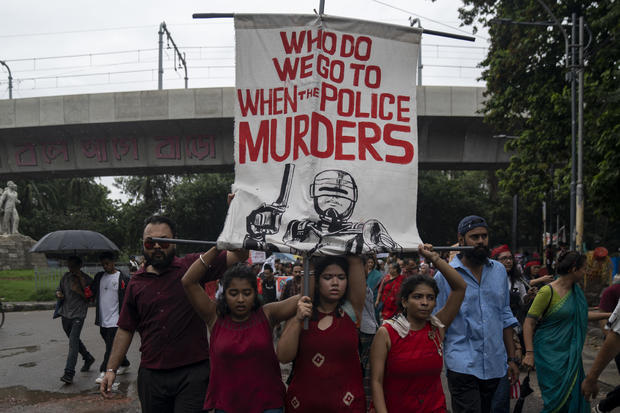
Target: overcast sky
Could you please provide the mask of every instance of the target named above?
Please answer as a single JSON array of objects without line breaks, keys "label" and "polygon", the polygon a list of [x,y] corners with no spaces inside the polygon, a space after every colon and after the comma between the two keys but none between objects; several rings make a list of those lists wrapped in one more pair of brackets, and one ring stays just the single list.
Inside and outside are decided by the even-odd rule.
[{"label": "overcast sky", "polygon": [[[94,1],[90,0],[3,0],[0,13],[0,60],[5,60],[13,72],[13,98],[138,90],[157,89],[157,53],[159,24],[165,21],[174,41],[186,55],[190,87],[234,86],[234,33],[232,19],[192,20],[192,13],[285,13],[308,14],[319,9],[319,0],[272,1],[226,0],[195,1],[127,0]],[[471,28],[460,27],[457,10],[462,2],[453,0],[326,0],[324,13],[328,14],[409,26],[409,17],[420,17],[423,28],[461,34],[471,34]],[[474,68],[486,54],[486,33],[479,33],[473,43],[425,35],[422,41],[423,85],[482,86],[477,80],[481,70]],[[183,88],[183,69],[175,71],[172,49],[164,49],[164,89]],[[0,99],[8,99],[7,70],[0,65]]]}]

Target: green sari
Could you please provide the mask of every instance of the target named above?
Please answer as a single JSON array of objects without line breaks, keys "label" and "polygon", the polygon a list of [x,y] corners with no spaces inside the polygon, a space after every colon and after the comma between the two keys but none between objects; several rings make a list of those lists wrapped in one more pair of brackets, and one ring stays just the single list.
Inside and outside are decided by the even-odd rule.
[{"label": "green sari", "polygon": [[549,308],[543,319],[537,327],[534,338],[534,352],[537,377],[544,404],[543,413],[590,413],[590,405],[583,397],[580,391],[581,383],[585,377],[582,360],[582,354],[587,328],[587,315],[588,309],[584,293],[576,283],[570,292],[563,297],[560,302]]}]

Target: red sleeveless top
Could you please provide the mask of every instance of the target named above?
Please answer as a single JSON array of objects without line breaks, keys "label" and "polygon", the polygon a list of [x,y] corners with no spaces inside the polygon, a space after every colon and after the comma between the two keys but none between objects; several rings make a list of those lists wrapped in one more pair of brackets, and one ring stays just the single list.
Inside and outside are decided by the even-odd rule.
[{"label": "red sleeveless top", "polygon": [[383,387],[386,405],[389,412],[408,412],[433,413],[446,412],[446,404],[440,376],[443,364],[442,356],[439,351],[441,338],[436,328],[431,328],[431,324],[427,323],[420,331],[410,331],[406,338],[401,338],[395,330],[388,324],[383,325],[388,331],[391,343],[386,362]]},{"label": "red sleeveless top", "polygon": [[219,409],[229,412],[261,413],[268,409],[283,408],[285,389],[282,381],[280,367],[274,349],[270,324],[262,308],[258,308],[245,322],[234,322],[229,316],[218,318],[211,332],[210,353],[211,366],[208,389],[204,405],[204,410]]},{"label": "red sleeveless top", "polygon": [[319,313],[319,320],[310,320],[308,330],[302,330],[299,339],[299,346],[294,366],[293,378],[286,394],[286,413],[294,413],[365,412],[366,403],[362,380],[362,372],[358,349],[358,334],[356,326],[350,317],[345,313],[340,317],[334,316],[331,326],[324,330],[318,329],[318,321],[329,314]]}]

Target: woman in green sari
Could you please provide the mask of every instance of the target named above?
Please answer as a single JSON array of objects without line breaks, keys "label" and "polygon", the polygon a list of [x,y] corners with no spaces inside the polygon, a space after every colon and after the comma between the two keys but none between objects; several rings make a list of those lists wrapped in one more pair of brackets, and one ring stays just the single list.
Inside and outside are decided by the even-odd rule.
[{"label": "woman in green sari", "polygon": [[544,404],[543,413],[590,413],[590,406],[580,393],[580,384],[585,377],[582,360],[582,352],[587,330],[588,319],[601,319],[607,317],[602,313],[589,313],[584,293],[577,283],[583,277],[585,270],[586,256],[574,251],[569,251],[559,257],[557,268],[558,279],[540,289],[529,310],[523,328],[526,353],[522,364],[530,368],[536,365],[536,373]]}]

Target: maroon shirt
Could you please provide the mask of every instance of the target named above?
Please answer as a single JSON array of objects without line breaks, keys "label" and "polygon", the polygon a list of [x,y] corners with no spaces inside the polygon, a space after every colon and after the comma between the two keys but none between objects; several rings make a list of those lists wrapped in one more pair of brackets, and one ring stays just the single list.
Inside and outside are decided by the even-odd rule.
[{"label": "maroon shirt", "polygon": [[[187,298],[181,282],[182,277],[190,266],[198,258],[200,254],[189,254],[182,258],[175,257],[171,265],[159,275],[145,272],[144,267],[133,275],[128,285],[118,323],[118,327],[133,332],[137,330],[141,338],[141,367],[156,369],[170,369],[195,363],[208,359],[207,325],[196,313]],[[226,268],[226,251],[222,251],[214,261],[211,268],[202,280],[207,281],[219,278]]]},{"label": "maroon shirt", "polygon": [[620,284],[613,284],[606,288],[603,292],[600,301],[599,305],[599,309],[604,312],[613,312],[620,298]]}]

